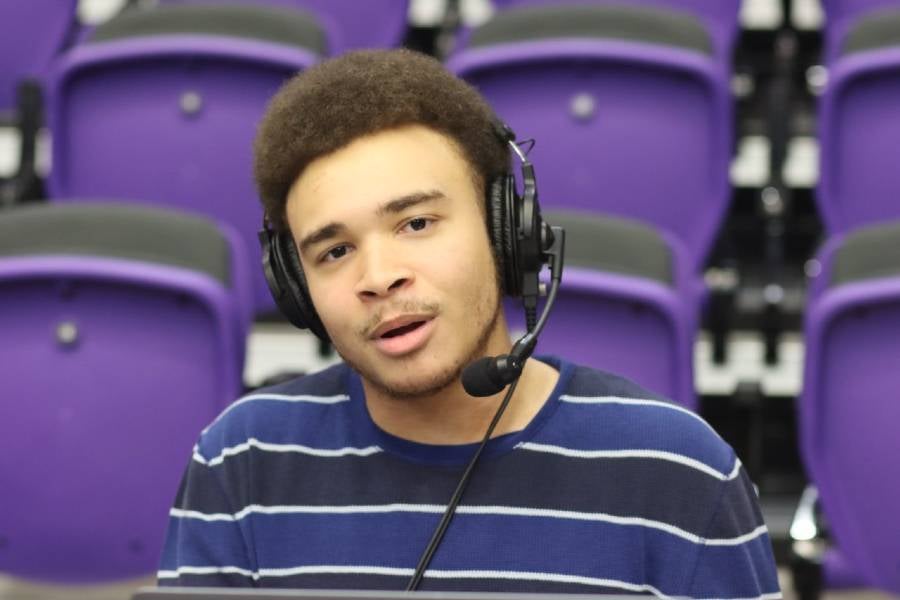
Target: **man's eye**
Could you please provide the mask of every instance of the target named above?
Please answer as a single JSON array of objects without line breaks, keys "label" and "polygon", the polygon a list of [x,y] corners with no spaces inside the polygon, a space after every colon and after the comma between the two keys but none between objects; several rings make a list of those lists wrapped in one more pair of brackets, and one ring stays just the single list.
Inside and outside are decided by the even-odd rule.
[{"label": "man's eye", "polygon": [[325,254],[322,258],[323,262],[327,262],[336,260],[344,256],[348,251],[347,245],[341,245],[330,249]]},{"label": "man's eye", "polygon": [[425,217],[418,217],[414,218],[407,222],[406,226],[413,231],[421,231],[428,227],[431,224],[433,220]]}]

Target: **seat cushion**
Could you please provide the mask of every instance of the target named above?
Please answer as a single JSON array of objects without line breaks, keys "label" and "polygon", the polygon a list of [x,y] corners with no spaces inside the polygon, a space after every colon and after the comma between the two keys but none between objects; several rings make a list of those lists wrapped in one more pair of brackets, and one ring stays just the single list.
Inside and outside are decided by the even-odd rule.
[{"label": "seat cushion", "polygon": [[841,48],[841,55],[891,46],[900,45],[900,10],[896,9],[878,10],[862,17],[856,22],[844,38]]},{"label": "seat cushion", "polygon": [[228,240],[213,222],[201,217],[179,212],[124,203],[69,203],[63,204],[32,204],[0,212],[0,256],[74,255],[116,258],[180,267],[208,274],[228,288],[231,284],[231,253]]},{"label": "seat cushion", "polygon": [[543,211],[543,217],[549,224],[562,226],[566,232],[565,265],[646,278],[671,286],[674,282],[672,256],[669,246],[656,230],[636,221],[569,211]]},{"label": "seat cushion", "polygon": [[500,11],[488,22],[474,31],[468,45],[473,48],[506,43],[545,39],[576,38],[609,38],[673,46],[712,55],[713,47],[709,33],[698,19],[686,13],[654,8],[617,5],[600,5],[555,4],[546,6],[531,6]]},{"label": "seat cushion", "polygon": [[900,221],[857,230],[847,235],[844,241],[835,252],[829,285],[831,287],[862,280],[896,276],[900,275]]},{"label": "seat cushion", "polygon": [[246,38],[299,47],[323,56],[328,50],[326,36],[313,16],[301,10],[261,5],[215,4],[164,5],[151,8],[133,7],[98,27],[89,38],[88,42],[104,42],[142,36],[155,36],[177,34],[199,34]]}]

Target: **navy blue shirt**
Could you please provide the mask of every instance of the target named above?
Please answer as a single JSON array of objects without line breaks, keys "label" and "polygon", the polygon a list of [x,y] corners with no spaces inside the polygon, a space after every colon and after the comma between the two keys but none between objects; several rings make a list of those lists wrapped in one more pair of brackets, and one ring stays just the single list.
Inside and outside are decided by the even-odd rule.
[{"label": "navy blue shirt", "polygon": [[[525,429],[490,440],[444,539],[419,588],[427,590],[629,593],[706,598],[780,598],[771,545],[750,480],[733,451],[698,415],[646,392],[625,379],[551,358],[542,358],[561,373],[551,397]],[[251,394],[235,402],[202,433],[171,512],[168,534],[158,578],[160,585],[244,586],[363,589],[404,589],[476,445],[437,446],[406,441],[381,430],[369,416],[359,376],[344,364]]]}]

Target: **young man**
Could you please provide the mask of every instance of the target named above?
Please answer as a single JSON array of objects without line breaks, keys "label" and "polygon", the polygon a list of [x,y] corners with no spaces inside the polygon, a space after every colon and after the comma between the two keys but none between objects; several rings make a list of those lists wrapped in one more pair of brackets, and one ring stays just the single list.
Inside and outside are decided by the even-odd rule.
[{"label": "young man", "polygon": [[[501,303],[503,277],[490,240],[485,198],[489,184],[510,169],[510,151],[488,106],[472,88],[451,76],[435,60],[405,51],[366,51],[342,56],[299,75],[278,92],[262,122],[256,145],[256,176],[271,227],[290,234],[313,308],[345,364],[252,394],[236,402],[202,433],[173,508],[159,579],[161,585],[247,586],[404,589],[466,466],[504,394],[478,398],[467,395],[459,379],[463,368],[478,358],[508,353],[511,343]],[[419,589],[636,593],[707,598],[780,598],[770,542],[751,483],[733,451],[698,417],[615,376],[545,357],[528,359],[510,403],[476,467],[468,488]]]}]

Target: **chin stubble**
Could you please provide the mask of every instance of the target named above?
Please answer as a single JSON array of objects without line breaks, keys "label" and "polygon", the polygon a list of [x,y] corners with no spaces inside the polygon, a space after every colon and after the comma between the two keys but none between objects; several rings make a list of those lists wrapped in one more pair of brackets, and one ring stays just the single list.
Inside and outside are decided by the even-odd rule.
[{"label": "chin stubble", "polygon": [[[410,385],[393,385],[386,381],[374,370],[360,365],[349,359],[338,349],[336,349],[348,365],[359,373],[369,383],[381,393],[394,399],[407,400],[438,393],[444,390],[457,381],[466,366],[484,355],[488,342],[496,327],[499,318],[501,307],[499,294],[497,294],[491,315],[482,327],[469,352],[461,359],[426,381],[416,382]],[[426,312],[430,314],[437,314],[439,306],[435,304],[409,303],[393,308],[395,312]],[[363,335],[367,341],[369,333],[381,320],[380,313],[377,320],[374,319],[367,323]],[[434,313],[425,307],[436,309]]]}]

